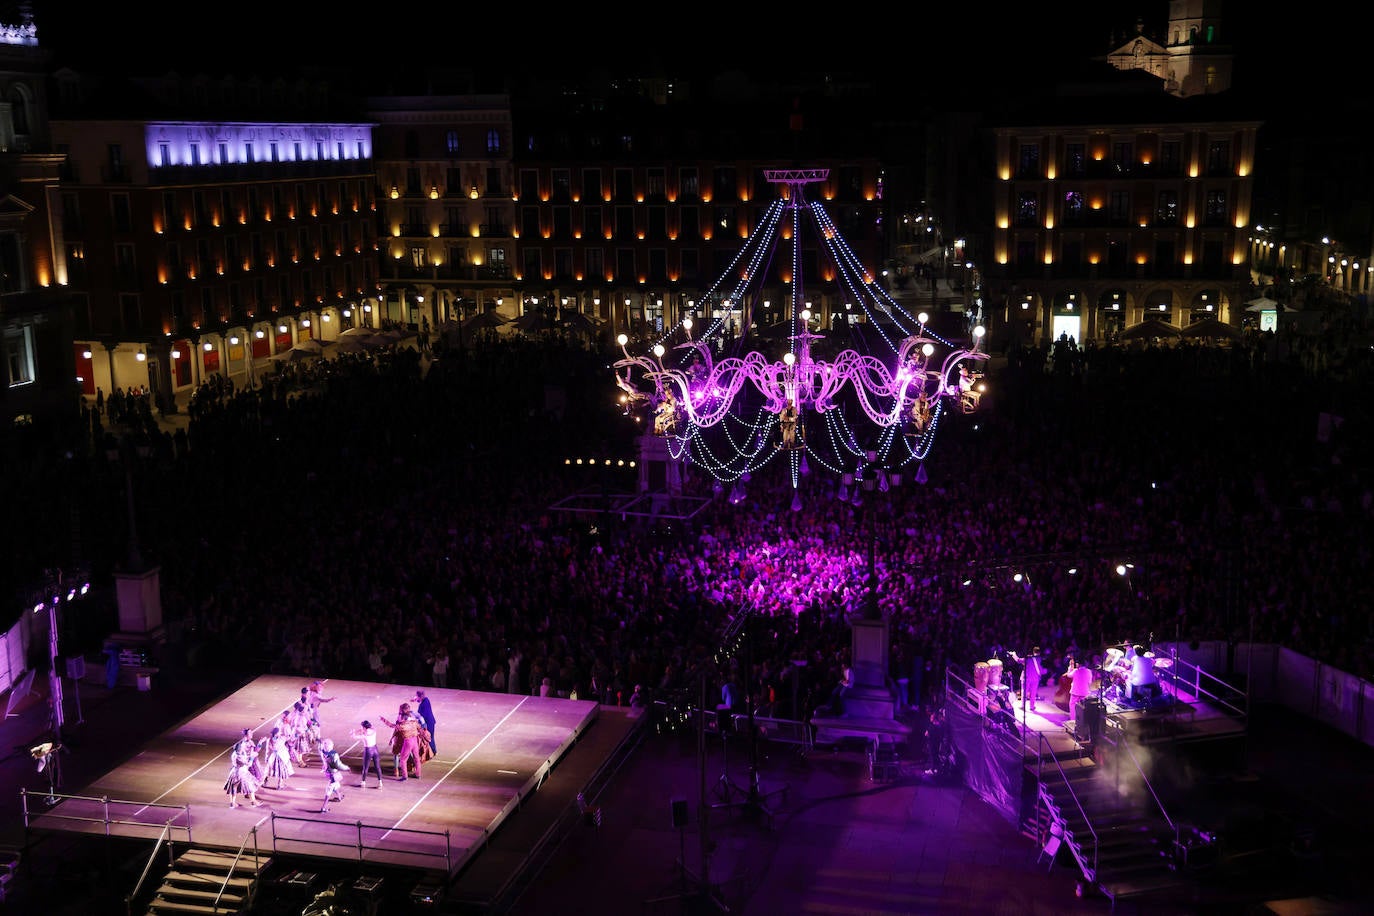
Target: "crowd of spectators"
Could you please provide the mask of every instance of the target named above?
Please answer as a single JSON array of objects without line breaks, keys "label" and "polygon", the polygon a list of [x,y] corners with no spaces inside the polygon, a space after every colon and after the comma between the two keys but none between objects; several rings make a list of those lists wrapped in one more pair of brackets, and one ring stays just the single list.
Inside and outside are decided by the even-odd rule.
[{"label": "crowd of spectators", "polygon": [[[1040,647],[1054,659],[1128,639],[1278,642],[1364,677],[1374,674],[1370,565],[1371,492],[1364,374],[1327,378],[1300,361],[1244,348],[1101,348],[1062,372],[1048,347],[1015,349],[991,371],[982,413],[948,417],[922,473],[857,505],[820,472],[803,479],[798,510],[786,472],[753,474],[744,502],[727,501],[698,469],[687,468],[686,489],[711,501],[691,519],[622,517],[558,506],[571,493],[633,492],[637,472],[567,464],[572,456],[632,457],[638,425],[616,404],[611,351],[552,336],[483,338],[432,359],[413,350],[319,361],[250,386],[200,391],[185,436],[163,432],[153,420],[123,432],[142,449],[100,448],[18,467],[80,517],[84,549],[107,571],[126,561],[131,530],[146,561],[159,564],[171,651],[185,652],[188,662],[332,677],[593,698],[617,704],[706,687],[714,703],[723,684],[747,679],[754,704],[782,716],[804,716],[827,701],[847,662],[849,615],[862,611],[872,571],[892,636],[892,677],[906,680],[913,704],[936,697],[947,665],[964,671],[999,647]],[[743,606],[753,607],[749,653],[719,663],[722,631]],[[124,485],[134,487],[135,526],[126,524]]]}]

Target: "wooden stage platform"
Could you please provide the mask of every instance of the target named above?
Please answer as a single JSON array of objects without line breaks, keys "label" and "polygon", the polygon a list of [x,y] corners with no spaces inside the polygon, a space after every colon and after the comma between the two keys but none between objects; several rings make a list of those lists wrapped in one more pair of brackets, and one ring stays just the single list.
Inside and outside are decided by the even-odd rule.
[{"label": "wooden stage platform", "polygon": [[[31,828],[154,840],[171,822],[170,839],[176,843],[233,851],[253,848],[252,831],[257,826],[257,848],[268,856],[307,857],[376,866],[422,869],[447,883],[504,832],[521,834],[521,854],[527,854],[593,776],[639,723],[625,709],[601,707],[597,702],[426,687],[436,717],[436,756],[424,765],[421,779],[396,780],[383,716],[394,720],[399,704],[414,696],[415,687],[356,681],[325,681],[323,694],[334,699],[320,707],[323,737],[332,738],[352,772],[343,773],[344,801],[330,802],[329,813],[320,813],[326,783],[316,754],[280,789],[265,787],[257,795],[263,806],[230,808],[224,789],[230,748],[246,726],[258,738],[268,733],[282,711],[298,700],[303,677],[261,676],[172,727],[91,784],[78,790],[68,785],[56,804],[38,814],[38,795],[30,799]],[[349,735],[366,718],[378,729],[386,781],[358,788],[362,743]],[[557,797],[531,805],[539,790],[554,780],[563,784]],[[532,806],[545,808],[540,823],[511,828]],[[510,875],[488,879],[496,885],[509,884]],[[597,735],[592,749],[583,735]],[[570,766],[575,748],[583,758]],[[501,859],[498,849],[486,858]]]}]

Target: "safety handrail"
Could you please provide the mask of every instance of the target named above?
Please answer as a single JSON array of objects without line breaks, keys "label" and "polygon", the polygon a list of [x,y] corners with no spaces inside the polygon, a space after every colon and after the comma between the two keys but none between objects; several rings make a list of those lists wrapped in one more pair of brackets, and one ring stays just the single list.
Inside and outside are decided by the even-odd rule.
[{"label": "safety handrail", "polygon": [[[290,843],[310,847],[331,847],[356,849],[358,862],[364,862],[368,852],[390,853],[420,859],[443,859],[448,874],[453,874],[453,855],[451,830],[429,830],[378,824],[370,824],[359,821],[345,821],[326,818],[304,818],[272,813],[270,817],[273,852],[282,852],[279,844]],[[354,831],[355,839],[348,843],[315,838],[281,836],[278,831],[278,822],[346,827]],[[443,852],[432,852],[422,849],[403,849],[397,846],[369,845],[364,838],[368,832],[390,835],[404,835],[427,836],[443,838]],[[468,851],[474,854],[490,832],[483,829],[483,838]],[[511,803],[518,803],[518,798]]]},{"label": "safety handrail", "polygon": [[1123,729],[1118,724],[1117,728],[1121,733],[1121,740],[1107,739],[1114,749],[1119,750],[1124,749],[1135,767],[1161,814],[1171,829],[1176,831],[1177,827],[1155,790],[1148,777],[1145,773],[1133,751]]},{"label": "safety handrail", "polygon": [[[259,854],[260,850],[257,840],[258,829],[271,815],[264,815],[260,820],[249,828],[232,862],[227,870],[225,877],[217,894],[212,904],[212,910],[218,912],[220,902],[228,887],[229,883],[232,879],[239,863],[243,856],[249,839],[253,838],[254,852],[254,869],[256,874],[260,867]],[[249,898],[245,903],[250,905],[255,894],[256,880],[250,885]]]},{"label": "safety handrail", "polygon": [[[1037,780],[1043,784],[1043,773],[1044,761],[1047,757],[1053,762],[1061,780],[1069,792],[1069,796],[1092,837],[1093,843],[1093,853],[1091,865],[1094,879],[1097,871],[1099,837],[1091,821],[1083,807],[1057,755],[1051,751],[1047,752],[1045,733],[1037,732]],[[971,711],[978,711],[977,707],[967,699],[967,691],[973,690],[973,685],[948,666],[945,671],[946,685],[945,695],[947,701],[954,699]],[[952,689],[951,681],[963,686],[963,691]],[[1026,739],[1024,725],[1021,740],[1024,749]]]},{"label": "safety handrail", "polygon": [[125,898],[126,912],[131,916],[133,901],[139,894],[144,883],[152,869],[152,865],[164,843],[168,846],[170,860],[172,853],[171,837],[172,821],[168,819],[156,841],[142,872],[132,891]]},{"label": "safety handrail", "polygon": [[[1213,674],[1198,664],[1180,656],[1174,648],[1171,653],[1173,658],[1171,670],[1162,673],[1161,681],[1190,688],[1194,697],[1205,697],[1242,720],[1248,719],[1249,693]],[[1222,691],[1238,696],[1244,705],[1239,707],[1227,700]]]},{"label": "safety handrail", "polygon": [[[165,823],[172,823],[173,829],[186,830],[186,843],[192,843],[190,805],[172,805],[154,802],[113,799],[103,796],[53,794],[43,793],[47,797],[60,801],[92,802],[101,805],[102,817],[98,818],[62,813],[55,808],[39,814],[44,819],[103,824],[108,838],[111,825],[153,828]],[[134,821],[112,818],[110,812],[111,805],[142,809],[161,809],[177,811],[184,816],[185,825],[175,824],[179,817],[173,816],[166,822],[154,822]],[[31,827],[33,814],[28,807],[28,789],[20,788],[25,828]]]},{"label": "safety handrail", "polygon": [[1078,812],[1092,837],[1093,843],[1093,855],[1091,865],[1093,874],[1091,879],[1096,880],[1098,863],[1099,837],[1091,821],[1083,807],[1057,755],[1053,753],[1045,754],[1045,737],[1044,733],[1039,733],[1039,752],[1042,766],[1046,755],[1052,761]]}]

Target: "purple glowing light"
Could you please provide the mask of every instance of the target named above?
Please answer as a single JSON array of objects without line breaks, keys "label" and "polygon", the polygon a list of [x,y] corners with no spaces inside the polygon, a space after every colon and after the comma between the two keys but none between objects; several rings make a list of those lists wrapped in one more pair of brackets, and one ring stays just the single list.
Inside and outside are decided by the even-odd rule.
[{"label": "purple glowing light", "polygon": [[207,122],[152,122],[145,126],[145,146],[148,165],[152,167],[221,165],[253,163],[367,160],[372,157],[372,126],[367,124]]}]

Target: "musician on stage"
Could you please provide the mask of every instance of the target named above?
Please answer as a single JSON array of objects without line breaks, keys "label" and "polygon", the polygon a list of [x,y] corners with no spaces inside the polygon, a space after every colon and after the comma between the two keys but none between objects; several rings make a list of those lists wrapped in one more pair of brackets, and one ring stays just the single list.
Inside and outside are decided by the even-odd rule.
[{"label": "musician on stage", "polygon": [[1038,692],[1044,681],[1046,673],[1042,659],[1039,646],[1033,648],[1028,656],[1022,658],[1014,650],[1010,654],[1012,660],[1021,666],[1020,694],[1023,707],[1035,712]]},{"label": "musician on stage", "polygon": [[1143,646],[1135,645],[1128,651],[1127,656],[1130,662],[1130,669],[1127,679],[1126,696],[1132,700],[1138,700],[1142,692],[1141,688],[1148,688],[1151,693],[1157,688],[1158,682],[1157,676],[1154,670],[1154,659],[1146,654]]},{"label": "musician on stage", "polygon": [[1069,675],[1071,679],[1070,694],[1070,715],[1077,715],[1078,704],[1091,695],[1097,671],[1095,666],[1080,665],[1071,657],[1070,662]]}]

